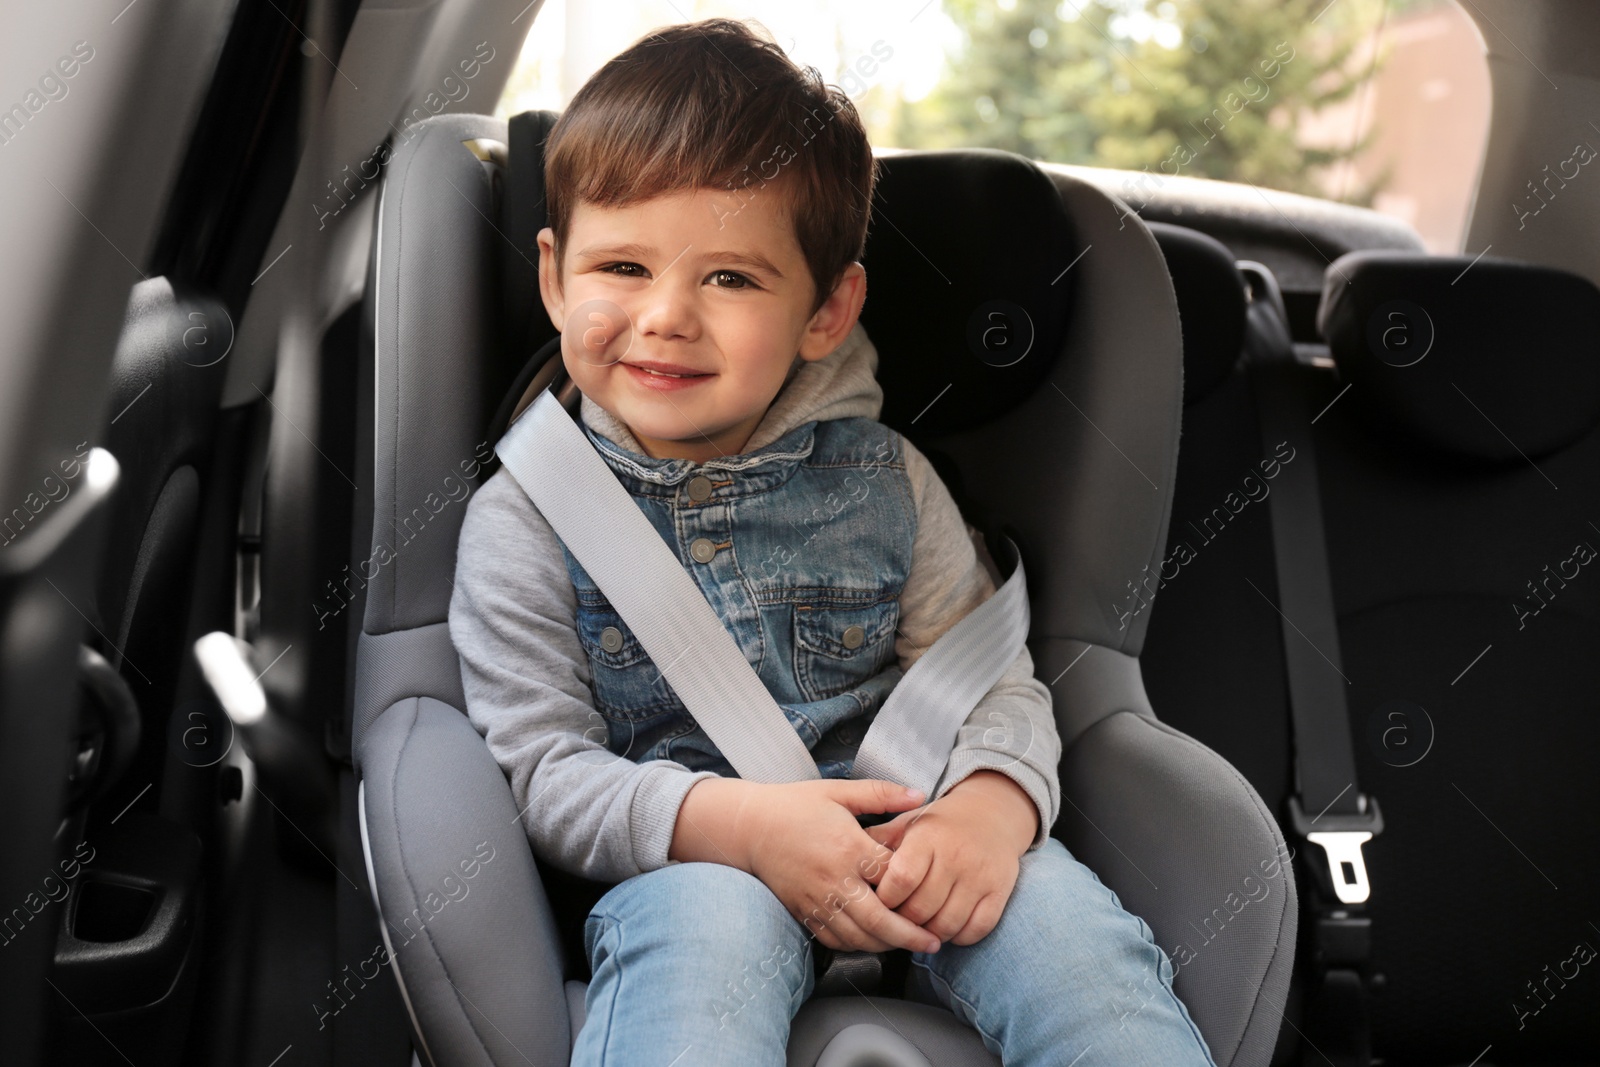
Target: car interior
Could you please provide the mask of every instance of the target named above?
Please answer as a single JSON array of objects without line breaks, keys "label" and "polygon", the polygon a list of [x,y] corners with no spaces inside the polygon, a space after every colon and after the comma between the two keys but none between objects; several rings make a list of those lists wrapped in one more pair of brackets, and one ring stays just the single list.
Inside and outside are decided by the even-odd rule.
[{"label": "car interior", "polygon": [[[447,622],[459,531],[471,494],[499,468],[494,445],[558,370],[537,280],[546,143],[559,109],[494,114],[524,44],[546,31],[545,0],[120,1],[91,9],[24,6],[0,44],[0,173],[4,186],[0,470],[0,1014],[7,1064],[566,1065],[585,1016],[584,916],[605,889],[535,857],[505,776],[469,719]],[[879,148],[863,324],[879,350],[884,421],[926,453],[977,531],[1014,540],[1026,564],[1035,675],[1049,686],[1062,747],[1059,839],[1150,926],[1218,1067],[1600,1066],[1600,835],[1600,579],[1587,576],[1600,527],[1600,185],[1560,168],[1600,135],[1600,7],[1582,0],[1448,0],[1479,32],[1493,102],[1460,247],[1442,252],[1393,213],[1250,183],[1038,158],[984,146]],[[977,1067],[1001,1062],[954,1013],[908,998],[906,953],[833,953],[789,1035],[790,1067]]]}]

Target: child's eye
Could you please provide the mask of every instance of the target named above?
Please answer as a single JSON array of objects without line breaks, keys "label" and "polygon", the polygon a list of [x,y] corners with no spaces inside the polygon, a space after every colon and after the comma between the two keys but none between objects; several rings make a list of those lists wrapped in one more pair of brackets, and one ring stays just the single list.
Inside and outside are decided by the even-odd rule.
[{"label": "child's eye", "polygon": [[[755,283],[748,276],[737,271],[729,270],[720,270],[712,272],[709,278],[717,280],[717,287],[735,289],[756,288]],[[731,279],[731,282],[725,282],[724,279]]]},{"label": "child's eye", "polygon": [[[643,277],[644,268],[636,263],[612,263],[599,268],[602,272],[615,274],[626,277]],[[631,273],[635,271],[640,273]]]}]

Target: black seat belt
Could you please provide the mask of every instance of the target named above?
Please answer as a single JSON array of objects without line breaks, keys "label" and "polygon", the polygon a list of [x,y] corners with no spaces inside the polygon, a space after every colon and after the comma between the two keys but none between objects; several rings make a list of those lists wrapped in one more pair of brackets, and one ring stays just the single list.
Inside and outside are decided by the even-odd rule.
[{"label": "black seat belt", "polygon": [[1365,905],[1370,891],[1361,845],[1383,830],[1377,801],[1361,791],[1357,781],[1351,732],[1326,547],[1309,410],[1312,374],[1297,361],[1282,297],[1272,273],[1259,263],[1239,262],[1250,289],[1246,351],[1265,455],[1274,455],[1285,441],[1292,447],[1269,500],[1294,751],[1295,787],[1288,800],[1289,821],[1295,832],[1321,854],[1307,854],[1305,866],[1315,872],[1309,940],[1313,951],[1313,985],[1307,992],[1305,1016],[1306,1056],[1341,1067],[1371,1067],[1371,1035],[1363,973],[1370,953],[1370,921]]}]

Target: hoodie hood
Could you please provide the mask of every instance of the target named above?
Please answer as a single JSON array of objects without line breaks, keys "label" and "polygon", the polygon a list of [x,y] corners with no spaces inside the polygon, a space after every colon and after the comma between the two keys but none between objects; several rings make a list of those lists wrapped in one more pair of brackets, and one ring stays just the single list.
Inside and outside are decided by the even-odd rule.
[{"label": "hoodie hood", "polygon": [[[859,320],[838,348],[821,359],[810,362],[797,358],[791,372],[744,447],[744,454],[761,449],[808,422],[853,417],[877,418],[882,410],[883,392],[875,376],[878,359],[876,350]],[[581,418],[589,428],[621,448],[645,457],[645,452],[626,425],[585,394],[581,401]]]}]

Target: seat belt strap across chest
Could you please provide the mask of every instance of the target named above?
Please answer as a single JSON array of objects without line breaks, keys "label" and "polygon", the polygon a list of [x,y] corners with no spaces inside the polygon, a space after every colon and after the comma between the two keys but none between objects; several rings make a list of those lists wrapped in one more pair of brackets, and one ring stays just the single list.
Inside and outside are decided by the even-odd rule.
[{"label": "seat belt strap across chest", "polygon": [[962,618],[927,649],[897,683],[865,735],[852,766],[851,778],[892,780],[921,790],[931,798],[957,739],[960,727],[1024,646],[1031,620],[1024,567],[1014,542],[1004,536],[999,540],[1014,567],[995,593]]},{"label": "seat belt strap across chest", "polygon": [[820,776],[803,742],[682,565],[553,394],[546,389],[496,444],[496,453],[550,525],[633,630],[638,640],[706,733],[743,778],[765,782],[796,782]]},{"label": "seat belt strap across chest", "polygon": [[[551,390],[545,389],[495,445],[501,461],[626,622],[680,699],[742,779],[766,782],[792,782],[820,776],[811,754],[690,575]],[[853,765],[852,778],[885,778],[932,794],[963,722],[1020,651],[1030,624],[1024,572],[1014,544],[1004,541],[1017,566],[999,590],[942,635],[899,680],[862,741]]]}]

